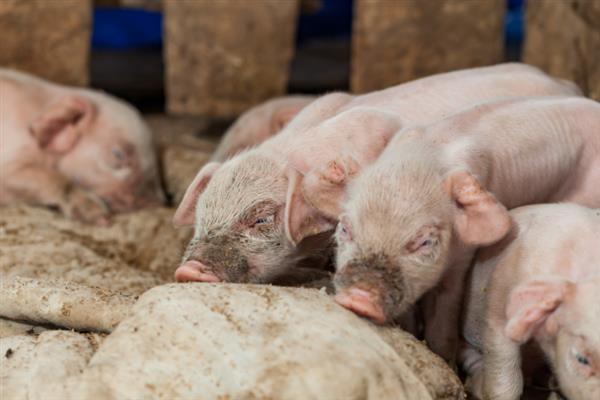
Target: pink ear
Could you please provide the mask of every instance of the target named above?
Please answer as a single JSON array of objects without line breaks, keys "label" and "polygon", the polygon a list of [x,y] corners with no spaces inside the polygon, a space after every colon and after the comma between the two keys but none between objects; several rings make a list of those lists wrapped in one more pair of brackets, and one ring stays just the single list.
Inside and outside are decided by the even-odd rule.
[{"label": "pink ear", "polygon": [[181,202],[176,211],[173,218],[173,224],[178,227],[194,225],[196,204],[199,196],[203,191],[217,169],[220,167],[221,163],[215,162],[210,162],[203,167],[197,174],[193,181],[188,187]]},{"label": "pink ear", "polygon": [[30,128],[30,132],[36,139],[41,148],[48,151],[59,154],[63,154],[71,150],[75,145],[79,139],[85,126],[93,117],[95,113],[95,107],[92,102],[82,96],[72,95],[61,99],[57,102],[53,104],[31,123]]},{"label": "pink ear", "polygon": [[294,245],[298,245],[305,237],[316,235],[334,228],[335,224],[324,217],[317,210],[307,203],[302,193],[302,177],[300,173],[294,169],[290,167],[288,171],[288,180],[289,184],[286,199],[285,215],[284,220],[286,235]]},{"label": "pink ear", "polygon": [[512,225],[512,220],[506,208],[489,192],[482,187],[474,176],[464,170],[452,174],[446,181],[449,192],[459,208],[455,220],[455,229],[464,243],[472,245],[488,245],[498,241],[508,234]]},{"label": "pink ear", "polygon": [[533,281],[514,290],[510,296],[506,311],[508,322],[505,328],[505,332],[506,336],[515,341],[520,343],[524,343],[532,337],[564,300],[570,290],[574,289],[574,284],[565,280],[559,280],[555,281]]},{"label": "pink ear", "polygon": [[341,204],[344,199],[349,178],[355,175],[359,171],[360,166],[356,160],[350,156],[338,156],[336,159],[329,162],[322,167],[311,170],[305,177],[302,186],[303,193],[307,201],[320,212],[328,218],[336,220],[341,212]]}]

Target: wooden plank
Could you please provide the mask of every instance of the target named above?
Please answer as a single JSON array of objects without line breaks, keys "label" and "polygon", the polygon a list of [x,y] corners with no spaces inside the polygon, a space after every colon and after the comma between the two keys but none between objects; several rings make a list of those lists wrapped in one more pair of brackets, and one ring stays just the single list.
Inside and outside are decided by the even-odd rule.
[{"label": "wooden plank", "polygon": [[573,81],[580,86],[586,95],[596,100],[600,100],[600,1],[596,0],[529,0],[527,8],[527,27],[523,58],[525,62],[538,66],[553,75]]},{"label": "wooden plank", "polygon": [[0,51],[0,66],[22,70],[56,82],[72,85],[87,85],[89,81],[89,62],[91,22],[91,0],[1,0],[0,5],[0,37],[2,41],[2,51]]},{"label": "wooden plank", "polygon": [[366,92],[383,88],[424,76],[457,69],[493,64],[503,60],[503,25],[506,3],[502,0],[355,0],[352,47],[351,87],[354,92]]},{"label": "wooden plank", "polygon": [[231,117],[239,114],[248,108],[269,98],[283,94],[286,88],[294,45],[294,38],[299,5],[297,0],[219,0],[166,0],[164,4],[165,10],[165,47],[167,108],[170,113],[210,116],[215,117]]}]

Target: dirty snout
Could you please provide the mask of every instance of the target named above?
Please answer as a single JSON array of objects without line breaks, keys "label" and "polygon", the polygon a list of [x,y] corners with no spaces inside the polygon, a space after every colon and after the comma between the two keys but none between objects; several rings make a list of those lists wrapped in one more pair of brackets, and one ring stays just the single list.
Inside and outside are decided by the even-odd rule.
[{"label": "dirty snout", "polygon": [[222,281],[231,282],[237,282],[241,283],[250,281],[250,269],[246,257],[244,257],[236,244],[236,240],[225,236],[213,238],[209,241],[205,240],[192,239],[186,250],[182,263],[175,271],[175,279],[179,282],[187,282],[191,281],[202,282],[218,282]]},{"label": "dirty snout", "polygon": [[406,286],[402,274],[399,269],[394,267],[387,257],[383,255],[375,255],[361,259],[353,259],[340,269],[334,276],[334,283],[336,290],[336,302],[359,315],[371,319],[374,323],[383,324],[391,321],[400,315],[408,305],[406,299]]}]

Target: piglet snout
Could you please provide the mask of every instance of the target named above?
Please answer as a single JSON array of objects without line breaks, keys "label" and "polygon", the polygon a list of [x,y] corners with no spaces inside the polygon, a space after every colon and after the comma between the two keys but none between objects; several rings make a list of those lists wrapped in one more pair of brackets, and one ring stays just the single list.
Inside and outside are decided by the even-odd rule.
[{"label": "piglet snout", "polygon": [[335,297],[335,301],[339,304],[359,315],[370,319],[377,324],[381,324],[385,323],[385,315],[381,307],[373,294],[365,290],[356,288],[350,288],[338,293]]},{"label": "piglet snout", "polygon": [[220,280],[217,276],[210,272],[208,272],[208,267],[198,261],[194,260],[188,260],[178,267],[175,272],[175,280],[178,282],[188,282],[192,281],[203,282],[220,282]]}]

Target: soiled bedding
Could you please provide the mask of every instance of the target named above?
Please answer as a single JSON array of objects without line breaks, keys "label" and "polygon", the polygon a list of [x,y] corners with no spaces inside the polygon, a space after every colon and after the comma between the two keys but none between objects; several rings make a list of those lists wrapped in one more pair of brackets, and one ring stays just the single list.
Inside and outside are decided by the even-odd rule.
[{"label": "soiled bedding", "polygon": [[[172,208],[152,209],[120,216],[108,227],[91,227],[67,220],[48,210],[19,205],[0,209],[0,398],[5,399],[153,399],[266,399],[453,399],[465,397],[458,377],[424,345],[398,328],[379,328],[335,304],[324,288],[328,283],[321,279],[309,288],[224,284],[174,284],[171,277],[192,232],[171,227]],[[166,188],[171,198],[178,201],[199,167],[209,159],[215,141],[193,137],[193,124],[174,125],[157,118],[150,121],[157,130]],[[169,128],[179,130],[175,136],[159,133]]]}]

